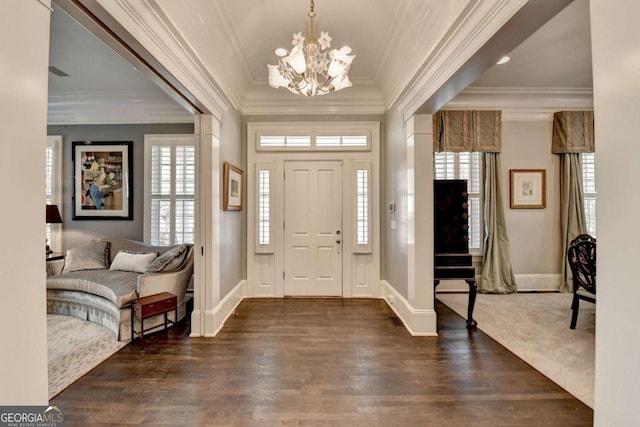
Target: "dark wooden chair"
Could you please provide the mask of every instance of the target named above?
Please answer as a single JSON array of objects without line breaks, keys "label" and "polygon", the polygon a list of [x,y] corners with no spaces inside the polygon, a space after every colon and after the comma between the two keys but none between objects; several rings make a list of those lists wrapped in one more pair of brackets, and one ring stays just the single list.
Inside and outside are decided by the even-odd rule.
[{"label": "dark wooden chair", "polygon": [[572,315],[570,328],[575,329],[577,320],[580,300],[588,301],[595,304],[596,300],[596,239],[586,233],[578,236],[571,242],[567,252],[568,261],[573,275],[573,288]]}]

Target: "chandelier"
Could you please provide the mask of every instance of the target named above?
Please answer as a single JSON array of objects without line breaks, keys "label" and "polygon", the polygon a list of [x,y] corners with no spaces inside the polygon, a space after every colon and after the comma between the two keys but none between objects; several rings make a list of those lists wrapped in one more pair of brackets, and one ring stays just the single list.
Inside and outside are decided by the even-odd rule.
[{"label": "chandelier", "polygon": [[327,32],[320,31],[314,7],[314,1],[310,0],[310,7],[303,36],[301,31],[293,35],[292,48],[289,52],[283,48],[276,49],[275,54],[281,58],[277,65],[267,65],[269,85],[274,88],[284,87],[296,94],[307,96],[321,95],[353,86],[348,76],[349,68],[356,55],[350,55],[352,49],[347,46],[330,50],[330,44],[332,39]]}]

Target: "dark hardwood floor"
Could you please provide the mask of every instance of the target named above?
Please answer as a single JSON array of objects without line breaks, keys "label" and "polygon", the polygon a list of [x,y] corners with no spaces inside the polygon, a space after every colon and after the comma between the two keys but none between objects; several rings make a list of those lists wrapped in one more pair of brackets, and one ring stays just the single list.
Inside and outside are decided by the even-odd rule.
[{"label": "dark hardwood floor", "polygon": [[64,407],[66,425],[288,426],[591,426],[593,411],[480,331],[467,331],[463,319],[438,302],[439,337],[412,337],[394,321],[394,314],[382,300],[338,299],[250,299],[243,301],[216,338],[188,338],[188,326],[179,326],[177,338],[172,331],[149,336],[143,349],[138,342],[127,346],[53,399],[51,404]]}]

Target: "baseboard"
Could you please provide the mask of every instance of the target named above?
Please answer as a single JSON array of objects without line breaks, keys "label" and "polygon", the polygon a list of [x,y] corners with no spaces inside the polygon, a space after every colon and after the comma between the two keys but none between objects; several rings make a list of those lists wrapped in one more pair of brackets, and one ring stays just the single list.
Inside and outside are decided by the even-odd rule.
[{"label": "baseboard", "polygon": [[[559,290],[560,278],[560,274],[516,274],[515,276],[517,287],[519,292],[525,292],[538,291],[542,292],[557,291]],[[451,293],[469,292],[469,288],[466,282],[462,280],[442,280],[435,290],[439,293],[453,292]],[[477,277],[478,285],[480,285],[480,277]]]},{"label": "baseboard", "polygon": [[381,287],[383,294],[383,298],[396,315],[402,320],[405,327],[412,336],[437,336],[437,316],[435,310],[425,310],[413,308],[406,299],[391,286],[386,280],[381,280]]},{"label": "baseboard", "polygon": [[519,292],[534,291],[558,291],[560,284],[560,274],[516,274],[515,276],[518,289]]},{"label": "baseboard", "polygon": [[202,314],[200,310],[194,309],[191,314],[190,329],[190,337],[199,337],[203,336],[201,329],[201,324],[200,322]]},{"label": "baseboard", "polygon": [[205,326],[204,337],[213,337],[217,335],[224,325],[227,319],[232,315],[239,304],[245,297],[246,280],[242,280],[222,299],[214,309],[205,311]]}]

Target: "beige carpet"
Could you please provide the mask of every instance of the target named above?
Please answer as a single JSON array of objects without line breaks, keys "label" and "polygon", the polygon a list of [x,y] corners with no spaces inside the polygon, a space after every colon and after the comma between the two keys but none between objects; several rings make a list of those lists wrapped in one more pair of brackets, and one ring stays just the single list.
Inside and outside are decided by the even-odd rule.
[{"label": "beige carpet", "polygon": [[[590,407],[594,408],[595,327],[595,304],[581,302],[576,330],[569,329],[571,313],[572,294],[560,293],[524,293],[508,295],[498,295],[478,294],[474,314],[480,329],[512,352]],[[468,295],[438,293],[436,298],[466,319],[467,301]]]},{"label": "beige carpet", "polygon": [[122,342],[117,340],[112,331],[100,325],[69,316],[47,314],[48,353],[48,365],[49,399],[53,398],[71,384],[80,378],[109,357],[128,344],[128,341]]}]

